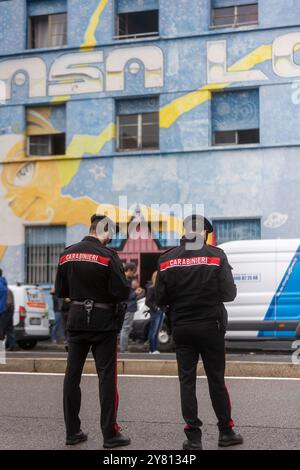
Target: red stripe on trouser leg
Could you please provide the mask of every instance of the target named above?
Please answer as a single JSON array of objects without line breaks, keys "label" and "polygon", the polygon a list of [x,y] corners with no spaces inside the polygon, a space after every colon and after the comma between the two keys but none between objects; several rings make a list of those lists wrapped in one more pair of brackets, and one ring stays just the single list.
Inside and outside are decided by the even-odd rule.
[{"label": "red stripe on trouser leg", "polygon": [[231,417],[232,408],[230,396],[227,388],[225,384],[225,388],[228,398],[230,413],[230,417],[229,426],[234,428],[235,424]]},{"label": "red stripe on trouser leg", "polygon": [[119,398],[117,380],[117,351],[116,349],[115,372],[115,415],[114,413],[115,421],[114,428],[117,434],[119,431],[119,427],[117,423],[117,418],[119,402]]},{"label": "red stripe on trouser leg", "polygon": [[189,430],[190,428],[191,427],[187,424],[184,428],[184,430]]}]

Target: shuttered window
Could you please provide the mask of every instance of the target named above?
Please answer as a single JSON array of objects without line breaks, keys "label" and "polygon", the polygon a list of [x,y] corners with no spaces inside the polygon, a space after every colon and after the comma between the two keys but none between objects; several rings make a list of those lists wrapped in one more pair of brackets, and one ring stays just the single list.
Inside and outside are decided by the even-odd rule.
[{"label": "shuttered window", "polygon": [[28,107],[26,111],[26,124],[27,146],[27,155],[32,156],[45,156],[64,155],[66,148],[66,114],[65,105],[59,105],[55,106],[50,106],[46,107],[42,106],[36,107]]},{"label": "shuttered window", "polygon": [[246,25],[257,24],[259,20],[259,11],[257,2],[252,2],[248,0],[212,0],[212,27],[236,27]]},{"label": "shuttered window", "polygon": [[221,92],[213,93],[212,102],[212,121],[213,145],[238,145],[260,143],[260,133],[259,129],[260,125],[259,110],[259,89],[251,89],[249,90]]},{"label": "shuttered window", "polygon": [[223,220],[214,220],[213,223],[214,230],[217,242],[219,244],[230,241],[239,240],[250,240],[261,239],[261,219],[225,219]]},{"label": "shuttered window", "polygon": [[25,262],[26,270],[25,275],[27,284],[53,284],[55,280],[56,272],[60,253],[64,250],[66,239],[66,226],[29,226],[25,228]]}]

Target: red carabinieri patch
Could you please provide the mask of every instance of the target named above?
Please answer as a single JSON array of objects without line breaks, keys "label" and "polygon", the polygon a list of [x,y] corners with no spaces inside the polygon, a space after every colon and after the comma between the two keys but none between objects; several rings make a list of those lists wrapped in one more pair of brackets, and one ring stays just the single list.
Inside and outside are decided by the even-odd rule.
[{"label": "red carabinieri patch", "polygon": [[62,265],[68,262],[90,262],[98,264],[105,266],[109,265],[110,260],[109,258],[94,254],[90,253],[68,253],[70,254],[62,255],[60,259],[59,264]]},{"label": "red carabinieri patch", "polygon": [[163,271],[171,268],[182,267],[187,267],[201,265],[207,265],[220,266],[221,260],[220,258],[216,257],[193,257],[191,258],[177,258],[164,262],[160,264],[160,271]]}]

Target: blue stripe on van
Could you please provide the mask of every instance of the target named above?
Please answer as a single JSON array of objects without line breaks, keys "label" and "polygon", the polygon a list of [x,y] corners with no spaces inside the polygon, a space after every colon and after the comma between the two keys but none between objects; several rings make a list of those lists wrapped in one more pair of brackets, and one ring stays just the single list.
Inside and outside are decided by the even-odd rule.
[{"label": "blue stripe on van", "polygon": [[[299,246],[288,267],[280,283],[274,296],[273,297],[267,312],[265,316],[264,320],[275,320],[279,321],[290,320],[300,320],[300,246]],[[287,336],[294,337],[294,332],[284,332],[286,334],[281,334],[282,332],[277,332],[276,336]],[[259,337],[273,336],[272,332],[258,332]]]}]

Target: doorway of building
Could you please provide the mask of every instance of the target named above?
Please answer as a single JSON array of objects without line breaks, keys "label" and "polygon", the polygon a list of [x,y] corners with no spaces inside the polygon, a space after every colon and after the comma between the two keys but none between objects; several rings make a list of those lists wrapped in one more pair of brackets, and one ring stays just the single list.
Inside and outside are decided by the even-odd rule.
[{"label": "doorway of building", "polygon": [[153,272],[157,270],[157,266],[158,260],[161,254],[162,253],[141,253],[140,258],[140,278],[141,286],[145,286],[147,282],[151,279]]}]

